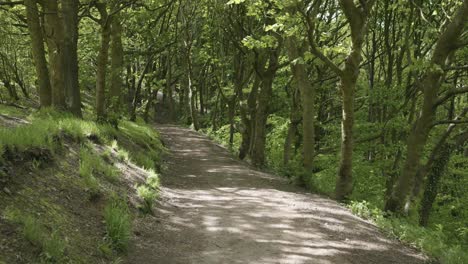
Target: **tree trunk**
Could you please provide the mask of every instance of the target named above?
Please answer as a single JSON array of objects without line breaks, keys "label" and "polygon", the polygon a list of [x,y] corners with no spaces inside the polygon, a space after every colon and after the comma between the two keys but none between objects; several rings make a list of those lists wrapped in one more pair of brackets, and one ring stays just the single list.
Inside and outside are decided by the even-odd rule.
[{"label": "tree trunk", "polygon": [[135,91],[133,99],[132,107],[130,115],[130,120],[132,121],[136,121],[136,113],[137,107],[140,103],[141,99],[141,90],[144,78],[148,72],[150,68],[150,67],[153,63],[152,57],[151,55],[148,59],[144,69],[139,78],[136,84]]},{"label": "tree trunk", "polygon": [[315,121],[315,90],[308,77],[305,63],[298,59],[303,57],[305,51],[304,47],[304,43],[297,43],[297,40],[291,37],[288,44],[289,57],[290,61],[297,60],[291,64],[291,71],[293,75],[294,82],[301,94],[302,107],[303,141],[303,165],[307,172],[312,172],[315,153],[315,127],[314,129]]},{"label": "tree trunk", "polygon": [[439,185],[440,180],[447,167],[450,158],[451,152],[451,148],[449,144],[445,143],[441,148],[430,169],[426,183],[425,189],[421,203],[419,218],[419,222],[421,226],[427,226],[428,224],[430,213],[438,192],[437,190]]},{"label": "tree trunk", "polygon": [[124,52],[122,42],[122,26],[120,16],[121,15],[117,14],[112,17],[111,26],[111,84],[109,92],[110,102],[111,108],[114,112],[119,111],[119,107],[122,101],[122,74],[124,66]]},{"label": "tree trunk", "polygon": [[[285,139],[284,147],[283,152],[283,164],[286,168],[287,167],[291,158],[292,145],[297,134],[298,128],[299,122],[300,124],[301,119],[299,115],[299,110],[298,103],[296,99],[292,99],[293,102],[290,114],[290,123],[289,123],[287,135]],[[297,96],[293,95],[292,95],[293,98]]]},{"label": "tree trunk", "polygon": [[106,119],[105,105],[106,95],[106,70],[108,62],[108,57],[111,34],[111,19],[108,15],[107,8],[105,3],[98,3],[97,7],[101,17],[100,25],[101,27],[101,43],[99,53],[97,59],[96,87],[96,108],[97,120],[101,120],[101,121]]},{"label": "tree trunk", "polygon": [[64,35],[63,20],[59,17],[58,0],[44,0],[42,2],[44,9],[45,30],[45,34],[47,42],[49,58],[51,87],[52,87],[52,105],[58,109],[64,110],[66,107],[64,86],[65,88],[64,61]]},{"label": "tree trunk", "polygon": [[29,31],[31,39],[32,55],[34,63],[36,73],[38,80],[38,91],[40,103],[40,107],[49,107],[52,103],[52,96],[51,87],[47,62],[45,57],[44,38],[41,27],[39,17],[38,10],[38,6],[36,0],[25,0],[26,11],[27,21]]},{"label": "tree trunk", "polygon": [[168,60],[167,67],[168,67],[166,73],[166,85],[167,97],[169,109],[169,120],[171,121],[175,121],[176,119],[175,106],[173,91],[172,76],[172,68],[171,59]]},{"label": "tree trunk", "polygon": [[354,98],[357,79],[358,79],[360,68],[362,48],[367,30],[368,15],[375,1],[370,0],[360,7],[358,7],[350,0],[340,0],[341,6],[351,28],[351,33],[352,49],[345,62],[344,68],[340,75],[342,99],[342,123],[341,152],[339,170],[336,183],[335,192],[335,196],[337,200],[342,201],[347,200],[352,193],[353,185],[352,171],[353,141],[354,113]]},{"label": "tree trunk", "polygon": [[190,111],[191,120],[194,128],[197,132],[199,130],[198,113],[196,107],[196,92],[195,88],[193,84],[193,69],[192,54],[192,50],[190,46],[188,49],[187,47],[187,55],[188,77],[187,75],[188,81],[188,92]]},{"label": "tree trunk", "polygon": [[438,97],[439,89],[443,79],[443,69],[446,65],[448,56],[460,46],[454,45],[457,41],[462,33],[468,17],[468,0],[465,0],[452,20],[445,30],[440,36],[436,44],[431,60],[432,67],[429,67],[421,82],[423,89],[423,103],[420,117],[416,121],[407,139],[407,149],[406,160],[402,172],[398,178],[390,198],[386,201],[385,210],[402,214],[410,208],[403,208],[412,189],[424,147],[427,141],[430,132],[437,108],[436,101]]},{"label": "tree trunk", "polygon": [[[343,104],[342,105],[342,110],[341,153],[339,169],[335,191],[337,200],[342,201],[348,199],[353,187],[352,172],[353,141],[354,111],[354,98],[355,80],[350,80],[351,77],[344,77],[341,86]],[[356,75],[356,72],[350,72],[350,74]],[[359,63],[355,64],[359,66]]]},{"label": "tree trunk", "polygon": [[[251,155],[253,147],[253,139],[255,135],[255,124],[257,109],[257,99],[261,82],[260,76],[256,75],[252,90],[249,95],[247,102],[248,112],[250,119],[246,119],[245,125],[247,130],[248,136],[245,141],[243,140],[242,146],[242,150],[245,150],[244,158],[247,154]],[[245,149],[244,147],[245,144]]]},{"label": "tree trunk", "polygon": [[81,99],[78,72],[79,74],[78,63],[77,45],[78,43],[78,14],[79,4],[78,0],[61,0],[62,4],[64,28],[64,87],[66,95],[67,106],[74,115],[78,117],[82,117],[81,104]]},{"label": "tree trunk", "polygon": [[13,102],[14,101],[18,101],[19,99],[18,92],[17,94],[16,87],[8,80],[3,80],[4,84],[4,85],[7,89],[9,95]]},{"label": "tree trunk", "polygon": [[269,74],[262,77],[262,83],[260,91],[257,102],[258,102],[255,118],[255,133],[252,138],[253,140],[252,151],[251,156],[253,165],[257,167],[263,167],[265,164],[265,156],[266,132],[266,127],[267,121],[269,114],[269,108],[270,100],[272,92],[272,87],[274,78],[274,74]]}]

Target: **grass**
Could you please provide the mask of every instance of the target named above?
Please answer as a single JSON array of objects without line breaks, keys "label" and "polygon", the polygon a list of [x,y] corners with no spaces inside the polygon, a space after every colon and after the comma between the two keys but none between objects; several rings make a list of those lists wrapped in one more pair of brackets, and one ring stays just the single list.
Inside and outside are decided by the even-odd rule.
[{"label": "grass", "polygon": [[0,128],[0,156],[7,150],[14,152],[23,152],[29,149],[37,148],[55,151],[60,147],[60,139],[65,135],[77,141],[82,141],[87,138],[94,137],[107,141],[117,134],[117,131],[109,125],[95,123],[95,122],[78,119],[68,114],[58,112],[48,109],[42,109],[42,110],[30,116],[31,124],[21,126],[13,128],[4,127]]},{"label": "grass", "polygon": [[143,201],[143,203],[140,209],[145,213],[148,214],[152,213],[152,209],[154,202],[158,197],[158,191],[146,185],[141,185],[137,187],[137,194]]},{"label": "grass", "polygon": [[138,197],[144,202],[140,208],[144,214],[152,214],[152,210],[154,202],[159,196],[160,179],[158,174],[154,170],[150,169],[146,171],[147,173],[146,183],[142,185],[136,187]]},{"label": "grass", "polygon": [[[158,166],[161,162],[161,155],[165,149],[161,143],[159,134],[154,129],[147,125],[142,123],[135,123],[127,121],[122,121],[120,124],[119,136],[121,140],[120,146],[124,148],[129,154],[122,153],[124,159],[130,160],[139,166],[148,169],[158,170]],[[139,148],[129,146],[128,141],[139,146]]]},{"label": "grass", "polygon": [[[110,182],[114,183],[118,182],[120,176],[120,172],[112,165],[107,163],[106,159],[110,159],[110,153],[105,152],[100,156],[92,149],[93,147],[89,145],[82,145],[80,149],[80,167],[79,172],[80,176],[84,179],[84,183],[86,188],[90,192],[92,197],[96,197],[99,193],[99,182],[95,176],[101,175]],[[103,158],[103,156],[106,157],[108,158]]]},{"label": "grass", "polygon": [[128,244],[130,238],[131,226],[131,219],[129,210],[126,199],[120,198],[114,195],[106,206],[104,212],[104,216],[106,225],[106,229],[107,237],[110,241],[114,249],[121,252],[125,252],[127,250]]},{"label": "grass", "polygon": [[46,108],[29,116],[32,124],[11,128],[0,127],[0,157],[7,151],[15,153],[37,148],[50,150],[54,152],[60,148],[60,143],[63,137],[67,137],[79,142],[85,142],[86,139],[94,139],[108,145],[117,144],[112,142],[119,142],[119,147],[118,158],[124,161],[131,160],[139,166],[147,168],[156,169],[161,159],[161,154],[164,148],[159,139],[159,134],[149,126],[141,123],[135,123],[128,121],[122,121],[117,130],[108,124],[102,124],[87,120],[78,119],[69,114],[60,112]]},{"label": "grass", "polygon": [[36,218],[30,215],[25,214],[17,210],[6,210],[5,214],[6,218],[15,223],[20,224],[21,228],[21,233],[23,237],[33,245],[41,250],[41,256],[44,262],[49,263],[61,263],[65,258],[65,254],[66,244],[57,231],[51,233],[45,228],[43,224],[39,222]]},{"label": "grass", "polygon": [[147,185],[154,189],[159,189],[160,185],[160,179],[159,174],[157,174],[154,170],[150,169],[148,170],[147,171],[148,175],[146,181]]},{"label": "grass", "polygon": [[[148,173],[147,182],[143,186],[138,188],[137,195],[141,196],[148,208],[151,208],[154,201],[158,197],[159,177],[156,171],[161,160],[161,155],[164,149],[159,139],[159,134],[150,127],[141,123],[133,123],[125,120],[120,122],[118,129],[106,124],[101,124],[88,120],[78,119],[68,114],[59,112],[49,109],[44,109],[26,117],[30,124],[22,125],[12,128],[0,128],[0,163],[12,161],[7,153],[16,155],[33,150],[48,150],[52,159],[58,158],[70,143],[79,143],[79,174],[81,179],[80,186],[93,196],[102,195],[104,199],[109,201],[106,205],[103,212],[105,223],[106,237],[105,241],[113,250],[125,252],[128,246],[131,230],[131,212],[128,207],[126,197],[118,197],[114,194],[108,200],[109,191],[102,179],[114,184],[120,180],[120,173],[112,163],[114,157],[123,162],[130,161],[146,169]],[[21,221],[17,220],[22,227],[21,234],[29,241],[41,249],[41,256],[48,262],[60,262],[64,254],[66,245],[61,238],[59,232],[50,232],[40,221],[32,217],[21,217]],[[39,169],[45,163],[41,161],[32,162],[32,168]],[[105,149],[102,153],[97,149],[96,144],[100,145]]]},{"label": "grass", "polygon": [[90,194],[92,198],[98,196],[100,191],[99,184],[98,180],[94,177],[95,169],[95,160],[93,156],[90,151],[83,147],[80,150],[80,160],[79,173],[84,183],[86,189]]},{"label": "grass", "polygon": [[379,208],[372,208],[370,203],[365,201],[363,202],[351,202],[349,207],[353,213],[365,219],[367,219],[375,223],[382,231],[395,238],[409,245],[427,252],[430,256],[439,260],[441,264],[461,264],[468,263],[468,253],[460,246],[454,246],[446,243],[447,239],[446,235],[443,231],[441,226],[436,230],[429,229],[417,226],[405,219],[393,217],[384,217],[384,213]]}]

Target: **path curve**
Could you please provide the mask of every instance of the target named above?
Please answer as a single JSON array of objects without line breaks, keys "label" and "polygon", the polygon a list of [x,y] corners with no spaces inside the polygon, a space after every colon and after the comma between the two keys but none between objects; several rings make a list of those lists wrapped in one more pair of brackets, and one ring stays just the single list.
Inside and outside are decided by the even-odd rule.
[{"label": "path curve", "polygon": [[206,137],[188,129],[170,125],[157,125],[163,140],[172,153],[167,157],[168,169],[162,180],[163,186],[160,200],[155,211],[155,216],[136,220],[134,234],[126,263],[159,263],[163,264],[188,263],[211,263],[216,264],[239,263],[280,263],[347,264],[351,263],[402,264],[417,264],[425,262],[425,258],[419,253],[385,237],[376,227],[354,216],[345,208],[330,199],[307,193],[302,189],[289,185],[282,179],[253,169],[244,162],[236,160],[223,148],[213,143]]}]

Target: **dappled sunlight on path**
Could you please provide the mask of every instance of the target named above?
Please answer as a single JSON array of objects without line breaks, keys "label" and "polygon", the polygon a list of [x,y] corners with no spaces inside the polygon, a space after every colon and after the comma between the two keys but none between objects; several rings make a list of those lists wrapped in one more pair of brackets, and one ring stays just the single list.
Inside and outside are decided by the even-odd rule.
[{"label": "dappled sunlight on path", "polygon": [[153,218],[138,220],[133,245],[129,253],[128,263],[325,263],[402,263],[424,263],[424,258],[414,251],[386,238],[372,225],[354,216],[346,209],[329,199],[307,193],[299,188],[287,184],[285,180],[253,169],[248,164],[236,160],[224,149],[213,143],[205,137],[186,129],[174,126],[159,126],[158,128],[171,151],[168,161],[168,169],[163,179],[161,200]]}]

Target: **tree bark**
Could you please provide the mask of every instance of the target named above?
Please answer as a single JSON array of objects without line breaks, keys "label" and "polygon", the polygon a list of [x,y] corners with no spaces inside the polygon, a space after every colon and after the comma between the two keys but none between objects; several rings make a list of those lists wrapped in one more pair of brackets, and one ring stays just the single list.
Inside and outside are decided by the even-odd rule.
[{"label": "tree bark", "polygon": [[437,196],[439,183],[442,176],[446,169],[450,159],[451,151],[450,144],[446,143],[441,147],[440,151],[434,161],[433,165],[430,170],[428,176],[426,183],[425,189],[421,203],[421,206],[419,214],[419,224],[422,226],[426,226],[428,225],[430,213],[432,209],[433,204]]},{"label": "tree bark", "polygon": [[51,106],[52,102],[52,98],[51,85],[49,76],[49,72],[45,56],[44,39],[39,18],[38,10],[38,6],[36,0],[25,0],[27,22],[31,40],[32,55],[37,76],[38,82],[38,90],[40,105],[42,107],[46,107]]},{"label": "tree bark", "polygon": [[342,201],[347,200],[352,193],[353,185],[352,170],[353,148],[354,107],[354,99],[356,84],[359,74],[360,65],[362,58],[361,54],[365,36],[367,29],[368,12],[372,9],[373,1],[367,1],[367,4],[359,9],[355,5],[352,0],[341,0],[340,3],[350,25],[351,31],[352,50],[345,62],[345,66],[340,75],[342,99],[342,121],[341,128],[342,132],[341,145],[341,152],[339,170],[336,183],[335,192],[335,196],[337,200]]},{"label": "tree bark", "polygon": [[385,206],[385,210],[402,214],[409,209],[404,207],[407,199],[414,184],[414,180],[416,176],[417,170],[420,165],[420,161],[424,147],[427,142],[437,108],[436,102],[438,98],[439,89],[443,79],[444,74],[443,70],[451,53],[459,47],[456,43],[462,33],[468,17],[468,0],[465,0],[453,18],[437,41],[431,60],[431,66],[426,72],[421,82],[423,89],[423,103],[420,117],[416,120],[414,125],[407,138],[407,151],[405,163],[402,172],[398,178],[390,197],[386,202]]},{"label": "tree bark", "polygon": [[270,100],[272,93],[272,87],[275,74],[269,73],[271,74],[265,74],[262,78],[262,83],[258,98],[257,99],[257,107],[255,119],[255,133],[253,137],[253,146],[251,156],[253,165],[257,167],[263,167],[265,164],[265,155],[266,133],[266,127],[267,121],[269,114],[269,108]]},{"label": "tree bark", "polygon": [[120,105],[122,101],[122,74],[124,66],[124,52],[122,42],[122,26],[120,16],[121,15],[117,14],[112,17],[111,26],[111,83],[109,92],[110,102],[111,107],[113,111],[118,111]]},{"label": "tree bark", "polygon": [[144,78],[153,64],[153,57],[149,56],[142,73],[141,74],[136,84],[135,91],[133,99],[131,112],[130,115],[130,120],[132,121],[136,121],[136,113],[137,107],[140,103],[141,99],[141,90]]},{"label": "tree bark", "polygon": [[78,14],[79,4],[78,0],[61,0],[62,4],[63,19],[64,25],[64,90],[65,88],[67,106],[74,115],[78,117],[82,117],[80,88],[79,85],[78,53]]},{"label": "tree bark", "polygon": [[58,0],[44,0],[42,3],[44,10],[45,30],[45,34],[47,42],[49,59],[51,87],[52,87],[52,104],[55,108],[64,110],[66,108],[65,97],[64,60],[64,34],[63,21],[59,15]]},{"label": "tree bark", "polygon": [[295,82],[293,82],[301,93],[302,113],[302,124],[303,132],[302,130],[303,142],[303,165],[307,172],[312,172],[313,168],[313,163],[315,155],[315,88],[311,83],[308,77],[306,66],[302,59],[305,51],[304,47],[304,43],[298,43],[295,38],[291,37],[288,42],[288,46],[289,60],[294,61],[291,65],[291,71]]},{"label": "tree bark", "polygon": [[187,75],[188,81],[188,94],[190,113],[192,123],[195,130],[198,131],[199,129],[198,112],[196,108],[196,90],[193,84],[193,69],[192,52],[191,45],[187,50],[187,55],[188,77]]},{"label": "tree bark", "polygon": [[105,105],[106,95],[106,70],[108,62],[108,58],[109,48],[111,36],[111,19],[108,15],[107,8],[105,3],[96,3],[97,7],[100,14],[101,38],[101,43],[97,61],[96,86],[96,110],[97,120],[101,121],[106,119]]},{"label": "tree bark", "polygon": [[254,133],[255,135],[254,129],[255,125],[254,122],[256,118],[256,105],[258,90],[261,83],[260,78],[256,76],[247,100],[247,109],[243,109],[241,105],[241,119],[243,123],[243,128],[241,132],[242,139],[241,144],[239,148],[239,157],[242,161],[250,152],[251,147],[251,143]]}]

